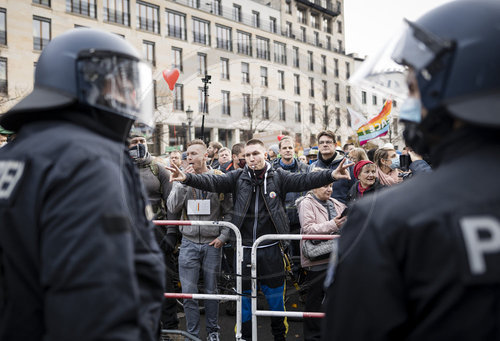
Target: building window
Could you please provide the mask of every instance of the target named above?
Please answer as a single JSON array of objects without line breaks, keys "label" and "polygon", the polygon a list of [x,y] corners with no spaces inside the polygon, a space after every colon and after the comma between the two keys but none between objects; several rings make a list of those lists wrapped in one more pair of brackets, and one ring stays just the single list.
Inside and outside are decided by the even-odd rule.
[{"label": "building window", "polygon": [[7,27],[6,22],[7,18],[6,17],[6,9],[4,8],[0,8],[0,45],[7,45]]},{"label": "building window", "polygon": [[296,95],[300,95],[300,75],[296,74],[294,74],[294,92]]},{"label": "building window", "polygon": [[242,15],[241,14],[241,6],[237,4],[233,4],[233,20],[240,22],[241,22]]},{"label": "building window", "polygon": [[316,123],[315,116],[315,105],[313,104],[309,104],[310,118],[310,123],[314,124]]},{"label": "building window", "polygon": [[323,126],[327,128],[329,124],[330,119],[329,114],[329,109],[328,105],[325,105],[323,108]]},{"label": "building window", "polygon": [[329,50],[333,49],[332,48],[331,42],[331,38],[332,37],[328,36],[326,38],[326,44],[327,44],[326,48]]},{"label": "building window", "polygon": [[350,86],[346,86],[346,100],[347,104],[351,104],[351,88]]},{"label": "building window", "polygon": [[51,38],[51,19],[35,16],[33,16],[33,24],[34,44],[33,46],[34,50],[42,50],[50,42]]},{"label": "building window", "polygon": [[297,68],[299,68],[299,59],[300,61],[299,54],[299,48],[294,46],[293,49],[293,66]]},{"label": "building window", "polygon": [[271,33],[277,33],[277,22],[276,18],[272,17],[270,17],[270,28],[269,28]]},{"label": "building window", "polygon": [[87,16],[92,18],[96,18],[97,17],[96,13],[96,1],[94,0],[66,0],[66,11],[68,12],[75,13],[81,15]]},{"label": "building window", "polygon": [[267,67],[260,67],[261,79],[261,86],[266,87],[268,86],[268,71]]},{"label": "building window", "polygon": [[341,126],[340,113],[340,108],[336,108],[335,110],[335,114],[336,126],[337,128]]},{"label": "building window", "polygon": [[153,80],[153,92],[154,104],[154,108],[156,109],[158,108],[157,91],[157,81],[155,80]]},{"label": "building window", "polygon": [[2,57],[0,57],[0,94],[5,95],[9,94],[8,93],[8,87],[7,68],[7,59]]},{"label": "building window", "polygon": [[309,95],[310,97],[314,97],[315,96],[314,89],[314,78],[310,77],[309,80],[309,86],[310,84],[309,91]]},{"label": "building window", "polygon": [[362,104],[367,104],[367,95],[366,91],[362,91],[361,93],[362,97]]},{"label": "building window", "polygon": [[183,71],[182,52],[182,48],[172,47],[172,69],[177,68],[178,70],[182,72]]},{"label": "building window", "polygon": [[195,43],[199,43],[205,45],[210,45],[210,23],[207,21],[196,18],[193,17],[193,40]]},{"label": "building window", "polygon": [[256,57],[260,59],[270,60],[270,44],[269,39],[264,38],[260,37],[256,37]]},{"label": "building window", "polygon": [[286,121],[286,115],[285,100],[283,99],[279,99],[278,104],[279,120],[284,121]]},{"label": "building window", "polygon": [[338,33],[342,33],[342,23],[341,21],[337,21],[337,31]]},{"label": "building window", "polygon": [[198,87],[198,111],[200,112],[204,112],[204,98],[205,100],[204,94],[203,87]]},{"label": "building window", "polygon": [[339,83],[335,83],[335,101],[339,102],[340,100],[340,94],[339,87]]},{"label": "building window", "polygon": [[292,23],[287,21],[286,24],[286,36],[290,38],[292,38],[293,33],[292,28]]},{"label": "building window", "polygon": [[292,14],[292,7],[291,2],[292,1],[286,3],[286,13],[288,14]]},{"label": "building window", "polygon": [[140,29],[156,33],[160,33],[159,10],[158,6],[147,3],[141,1],[137,1],[136,5],[137,15],[137,28]]},{"label": "building window", "polygon": [[398,119],[396,118],[393,119],[393,123],[392,125],[393,131],[395,135],[398,135],[399,131],[398,126]]},{"label": "building window", "polygon": [[230,92],[228,91],[222,91],[222,114],[225,115],[230,115]]},{"label": "building window", "polygon": [[243,117],[250,117],[250,94],[243,94],[243,106],[242,110],[243,114]]},{"label": "building window", "polygon": [[221,79],[229,80],[229,59],[225,58],[221,58]]},{"label": "building window", "polygon": [[315,31],[314,32],[314,44],[315,46],[319,46],[321,45],[321,47],[323,46],[320,44],[319,39],[319,32]]},{"label": "building window", "polygon": [[256,11],[252,11],[252,25],[255,27],[259,28],[260,26],[260,13]]},{"label": "building window", "polygon": [[301,104],[300,102],[296,102],[295,101],[294,106],[295,122],[301,122]]},{"label": "building window", "polygon": [[252,55],[251,35],[252,34],[241,31],[237,31],[237,51],[238,53],[250,56]]},{"label": "building window", "polygon": [[116,23],[128,26],[130,25],[129,0],[103,0],[104,7],[103,20],[106,22]]},{"label": "building window", "polygon": [[155,65],[155,43],[153,42],[144,40],[143,43],[143,51],[144,59],[151,63],[154,67]]},{"label": "building window", "polygon": [[334,75],[337,79],[339,76],[339,60],[335,58],[334,61]]},{"label": "building window", "polygon": [[323,74],[327,74],[327,62],[326,57],[325,55],[321,55],[321,66],[322,72]]},{"label": "building window", "polygon": [[306,29],[305,27],[301,27],[301,40],[304,42],[306,42]]},{"label": "building window", "polygon": [[183,111],[184,111],[184,102],[183,89],[183,85],[181,84],[177,84],[175,85],[174,94],[174,110]]},{"label": "building window", "polygon": [[186,40],[186,18],[185,14],[180,13],[167,10],[166,15],[167,34],[168,36],[184,40]]},{"label": "building window", "polygon": [[265,96],[261,97],[261,108],[262,118],[265,119],[269,119],[269,101],[268,97],[263,97]]},{"label": "building window", "polygon": [[216,47],[222,49],[230,51],[232,51],[231,28],[229,27],[224,26],[220,25],[216,25]]},{"label": "building window", "polygon": [[198,53],[198,74],[202,76],[206,75],[207,71],[207,55],[203,53]]},{"label": "building window", "polygon": [[314,71],[313,53],[312,51],[311,51],[306,52],[308,53],[308,70],[310,71]]},{"label": "building window", "polygon": [[343,53],[343,44],[342,40],[338,40],[338,52]]},{"label": "building window", "polygon": [[274,60],[276,63],[285,64],[285,66],[287,62],[286,49],[286,44],[274,41]]},{"label": "building window", "polygon": [[331,20],[326,18],[324,18],[323,21],[323,31],[331,34],[332,33],[331,24]]},{"label": "building window", "polygon": [[42,5],[49,7],[51,6],[51,4],[50,0],[32,0],[32,3]]},{"label": "building window", "polygon": [[327,82],[326,80],[322,80],[323,88],[322,92],[323,100],[327,100],[328,96],[328,89]]},{"label": "building window", "polygon": [[305,10],[301,8],[297,8],[297,16],[298,22],[302,24],[306,24],[307,26],[306,10]]},{"label": "building window", "polygon": [[285,76],[284,71],[280,71],[279,69],[278,74],[278,89],[280,90],[284,90],[285,88]]},{"label": "building window", "polygon": [[311,21],[311,26],[316,29],[317,29],[321,28],[319,26],[319,19],[317,15],[313,14],[312,13],[310,17]]},{"label": "building window", "polygon": [[372,103],[373,105],[377,105],[377,96],[376,95],[372,95]]},{"label": "building window", "polygon": [[348,62],[346,62],[346,79],[349,79],[350,77],[350,63]]},{"label": "building window", "polygon": [[244,83],[248,83],[250,82],[249,77],[249,64],[245,62],[243,62],[241,63],[242,81]]},{"label": "building window", "polygon": [[214,0],[213,5],[213,11],[215,15],[221,15],[222,13],[222,9],[221,0]]}]

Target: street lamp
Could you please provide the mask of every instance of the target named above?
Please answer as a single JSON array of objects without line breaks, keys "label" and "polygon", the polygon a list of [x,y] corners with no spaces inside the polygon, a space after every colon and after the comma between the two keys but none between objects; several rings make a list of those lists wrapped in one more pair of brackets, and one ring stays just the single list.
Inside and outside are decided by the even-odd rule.
[{"label": "street lamp", "polygon": [[187,111],[186,109],[186,113],[188,124],[188,134],[189,134],[188,138],[188,142],[192,141],[191,140],[191,125],[193,118],[193,110],[192,110],[189,105]]}]

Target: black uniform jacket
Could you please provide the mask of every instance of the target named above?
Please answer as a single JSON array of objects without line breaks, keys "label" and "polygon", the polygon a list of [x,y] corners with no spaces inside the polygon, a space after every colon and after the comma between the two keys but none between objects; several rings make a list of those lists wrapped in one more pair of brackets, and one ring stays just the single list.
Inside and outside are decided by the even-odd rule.
[{"label": "black uniform jacket", "polygon": [[42,121],[25,125],[15,140],[0,150],[0,268],[0,340],[156,340],[164,282],[164,266],[152,232],[152,226],[146,217],[145,196],[141,189],[139,177],[124,145],[106,138],[80,126],[60,121]]},{"label": "black uniform jacket", "polygon": [[[484,143],[458,151],[451,147],[444,146],[442,164],[434,173],[421,174],[403,183],[372,194],[356,202],[342,231],[333,283],[327,291],[327,306],[322,340],[500,340],[500,182],[498,177],[500,145],[492,145]],[[470,136],[454,142],[453,146],[466,146],[472,143]]]}]

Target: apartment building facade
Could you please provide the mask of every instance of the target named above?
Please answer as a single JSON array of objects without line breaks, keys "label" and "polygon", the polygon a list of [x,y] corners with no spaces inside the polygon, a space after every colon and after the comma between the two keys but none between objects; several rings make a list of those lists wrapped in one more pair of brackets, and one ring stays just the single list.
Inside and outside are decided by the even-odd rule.
[{"label": "apartment building facade", "polygon": [[[156,127],[154,137],[154,150],[161,154],[170,147],[184,146],[190,138],[200,137],[203,120],[205,139],[217,140],[227,146],[249,139],[255,132],[280,131],[294,136],[299,145],[306,147],[316,144],[315,135],[321,130],[327,128],[333,130],[341,143],[348,142],[354,134],[346,108],[351,105],[356,95],[346,82],[356,66],[355,57],[345,55],[343,1],[313,0],[273,0],[267,1],[227,0],[17,0],[4,0],[0,5],[0,107],[2,113],[29,92],[33,85],[34,68],[41,52],[51,39],[67,30],[77,27],[100,28],[119,35],[133,44],[153,66]],[[174,90],[170,91],[162,78],[162,70],[178,68],[180,75]],[[202,79],[207,75],[211,76],[206,104]],[[186,113],[192,109],[192,121],[188,122]],[[192,125],[191,136],[188,136],[188,125]]]}]

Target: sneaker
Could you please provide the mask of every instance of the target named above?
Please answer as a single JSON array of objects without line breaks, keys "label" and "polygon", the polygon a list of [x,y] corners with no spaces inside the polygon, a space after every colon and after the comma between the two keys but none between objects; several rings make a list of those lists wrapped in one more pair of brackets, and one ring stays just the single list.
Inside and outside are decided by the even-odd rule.
[{"label": "sneaker", "polygon": [[207,337],[207,341],[220,341],[219,334],[218,332],[214,332],[210,333]]}]

